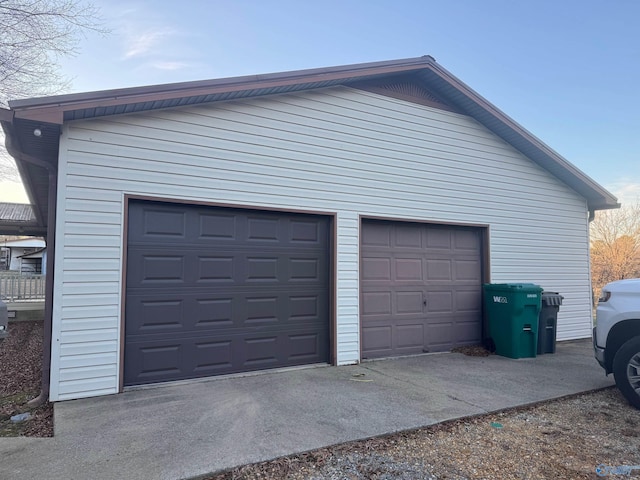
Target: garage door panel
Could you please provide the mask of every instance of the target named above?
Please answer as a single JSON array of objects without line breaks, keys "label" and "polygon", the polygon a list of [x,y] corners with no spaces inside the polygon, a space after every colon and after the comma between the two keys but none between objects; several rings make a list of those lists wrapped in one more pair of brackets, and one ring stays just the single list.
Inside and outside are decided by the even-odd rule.
[{"label": "garage door panel", "polygon": [[181,321],[184,315],[184,301],[180,298],[169,299],[156,297],[151,299],[140,299],[137,305],[139,313],[136,317],[138,321],[136,327],[137,331],[141,333],[147,332],[152,333],[170,330],[171,331],[182,330],[183,328]]},{"label": "garage door panel", "polygon": [[391,314],[391,293],[387,291],[383,291],[381,292],[367,292],[362,294],[362,313],[368,315],[386,315]]},{"label": "garage door panel", "polygon": [[426,314],[445,313],[450,313],[454,311],[453,293],[450,291],[429,291],[426,295],[427,302],[426,309]]},{"label": "garage door panel", "polygon": [[213,251],[200,249],[189,251],[184,251],[180,254],[163,254],[160,250],[138,246],[131,246],[128,251],[128,260],[127,287],[134,288],[142,287],[161,288],[194,288],[194,284],[231,285],[240,286],[244,284],[269,283],[282,285],[305,284],[325,285],[329,280],[329,266],[327,256],[320,251],[290,253],[281,251],[256,255],[254,249],[245,251],[217,250]]},{"label": "garage door panel", "polygon": [[394,312],[399,315],[408,315],[406,314],[422,315],[424,311],[424,307],[423,303],[425,295],[423,291],[399,291],[395,293],[395,308]]},{"label": "garage door panel", "polygon": [[452,260],[447,258],[448,259],[431,258],[433,259],[428,259],[424,262],[426,267],[426,273],[425,277],[428,282],[441,281],[451,282],[453,278],[453,273]]},{"label": "garage door panel", "polygon": [[324,230],[317,222],[301,220],[290,220],[289,233],[289,240],[293,243],[307,245],[317,245],[321,244],[321,240]]},{"label": "garage door panel", "polygon": [[419,258],[396,258],[393,259],[395,279],[400,282],[407,281],[423,281],[423,261]]},{"label": "garage door panel", "polygon": [[218,374],[232,369],[234,364],[233,357],[233,342],[230,340],[221,341],[217,339],[207,341],[203,340],[195,342],[194,357],[194,365],[193,370],[195,374],[205,376]]},{"label": "garage door panel", "polygon": [[299,283],[306,282],[322,282],[326,280],[328,273],[327,265],[321,264],[318,258],[292,257],[294,256],[288,258],[288,281]]},{"label": "garage door panel", "polygon": [[250,215],[247,218],[247,240],[255,243],[264,242],[281,242],[280,236],[283,232],[279,224],[279,219],[275,217],[271,218],[257,217]]},{"label": "garage door panel", "polygon": [[237,258],[231,255],[197,255],[195,259],[197,266],[195,271],[196,275],[195,281],[200,282],[212,282],[221,283],[223,282],[230,283],[234,282],[234,273],[237,267]]},{"label": "garage door panel", "polygon": [[183,255],[168,254],[164,255],[146,255],[140,259],[140,283],[151,284],[181,284],[186,280],[185,263],[185,259]]},{"label": "garage door panel", "polygon": [[457,339],[458,333],[453,329],[454,325],[449,322],[444,322],[440,323],[432,323],[428,324],[426,334],[426,346],[425,351],[430,352],[438,352],[450,350],[454,345],[454,339]]},{"label": "garage door panel", "polygon": [[451,230],[441,227],[431,227],[425,231],[425,246],[427,249],[440,250],[451,250],[452,245],[451,238]]},{"label": "garage door panel", "polygon": [[[233,298],[227,297],[209,299],[195,298],[195,327],[208,328],[230,328],[233,324],[234,313],[233,302]],[[181,318],[185,318],[184,314]]]},{"label": "garage door panel", "polygon": [[303,215],[272,212],[251,211],[238,209],[216,209],[212,207],[174,204],[164,204],[158,207],[148,207],[138,210],[129,208],[129,222],[128,235],[129,245],[142,242],[146,245],[153,244],[187,243],[193,245],[268,245],[303,245],[325,249],[329,224],[326,218],[314,217],[310,215]]},{"label": "garage door panel", "polygon": [[300,362],[304,363],[317,362],[321,355],[322,344],[327,340],[317,333],[311,333],[289,334],[289,338],[290,346],[288,350],[287,362]]},{"label": "garage door panel", "polygon": [[235,241],[237,233],[236,216],[231,214],[227,214],[199,213],[197,226],[199,227],[197,233],[197,238],[204,241],[219,240]]},{"label": "garage door panel", "polygon": [[454,247],[458,252],[463,251],[470,251],[476,253],[480,253],[480,243],[479,232],[476,230],[456,230],[454,238]]},{"label": "garage door panel", "polygon": [[408,224],[404,225],[396,225],[394,232],[394,245],[397,249],[408,248],[414,248],[421,249],[423,246],[423,240],[422,229],[418,226]]},{"label": "garage door panel", "polygon": [[375,251],[374,247],[378,246],[387,247],[391,246],[391,226],[383,223],[375,223],[377,224],[372,224],[366,229],[362,229],[361,236],[361,242],[363,246],[367,246],[369,251]]},{"label": "garage door panel", "polygon": [[174,340],[173,342],[167,341],[159,341],[147,344],[139,348],[134,344],[129,347],[128,356],[128,361],[125,365],[125,377],[130,378],[135,377],[138,382],[144,383],[156,381],[160,381],[164,378],[180,375],[184,371],[183,358],[183,350],[185,345]]},{"label": "garage door panel", "polygon": [[476,322],[474,318],[470,318],[469,321],[465,322],[463,317],[456,322],[456,326],[458,333],[458,344],[477,344],[481,336],[481,330],[480,325]]},{"label": "garage door panel", "polygon": [[391,280],[392,276],[391,272],[392,270],[392,260],[388,258],[367,257],[363,257],[361,262],[362,270],[362,279],[368,281],[380,281],[387,282]]},{"label": "garage door panel", "polygon": [[302,329],[295,331],[257,332],[249,335],[245,332],[225,335],[165,338],[143,343],[129,342],[128,360],[125,364],[125,374],[131,384],[141,384],[233,373],[269,368],[326,362],[328,358],[325,352],[328,337],[316,331]]},{"label": "garage door panel", "polygon": [[362,225],[361,260],[361,306],[362,358],[371,358],[446,350],[462,343],[479,343],[481,339],[481,286],[482,282],[481,237],[478,229],[461,227],[378,221],[364,221]]},{"label": "garage door panel", "polygon": [[424,325],[421,321],[420,323],[406,324],[400,324],[395,326],[396,349],[405,350],[410,349],[419,353],[422,352],[424,333]]},{"label": "garage door panel", "polygon": [[325,325],[329,311],[328,292],[320,293],[312,288],[295,292],[284,290],[258,295],[234,292],[222,293],[201,293],[173,294],[174,298],[168,298],[164,295],[142,295],[131,293],[127,298],[126,316],[127,320],[127,336],[144,335],[180,330],[190,331],[221,330],[236,328],[241,329],[274,323],[286,327],[297,327],[301,325],[315,325],[318,329]]},{"label": "garage door panel", "polygon": [[142,229],[142,234],[146,237],[153,237],[165,239],[168,237],[175,241],[176,238],[185,238],[186,234],[186,216],[184,212],[179,211],[169,208],[162,208],[158,207],[145,210],[142,214],[142,221],[140,225]]},{"label": "garage door panel", "polygon": [[130,203],[125,320],[125,385],[131,385],[308,363],[329,361],[329,222],[326,217],[183,205],[157,204],[152,202],[134,201]]},{"label": "garage door panel", "polygon": [[457,288],[455,292],[456,306],[456,313],[462,313],[467,312],[476,316],[480,314],[482,309],[481,298],[478,294],[476,288],[468,289]]},{"label": "garage door panel", "polygon": [[385,324],[383,325],[369,325],[363,328],[362,332],[363,346],[363,356],[366,358],[376,356],[383,356],[383,352],[390,352],[392,349],[392,326]]},{"label": "garage door panel", "polygon": [[455,281],[470,281],[476,283],[481,281],[482,275],[481,266],[477,259],[458,259],[454,261]]}]

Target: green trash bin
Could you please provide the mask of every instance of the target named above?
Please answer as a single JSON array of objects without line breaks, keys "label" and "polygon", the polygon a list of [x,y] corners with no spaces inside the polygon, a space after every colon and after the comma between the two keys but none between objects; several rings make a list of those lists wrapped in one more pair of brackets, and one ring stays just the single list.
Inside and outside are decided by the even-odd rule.
[{"label": "green trash bin", "polygon": [[483,284],[484,300],[484,321],[488,328],[488,333],[498,355],[514,358],[536,357],[538,340],[538,331],[539,315],[541,308],[541,287],[531,283],[509,283],[505,284]]}]

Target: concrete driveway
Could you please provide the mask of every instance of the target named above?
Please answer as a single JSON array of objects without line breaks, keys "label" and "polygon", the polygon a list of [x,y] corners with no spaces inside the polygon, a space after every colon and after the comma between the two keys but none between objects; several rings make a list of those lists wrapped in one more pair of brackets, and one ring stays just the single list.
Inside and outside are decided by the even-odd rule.
[{"label": "concrete driveway", "polygon": [[480,414],[614,385],[594,360],[590,340],[559,343],[556,354],[517,360],[496,356],[474,357],[450,353],[369,362],[355,366],[310,368],[169,385],[104,397],[63,402],[55,404],[55,439],[0,439],[0,478],[14,479],[181,479],[334,444],[432,424],[455,418]]}]

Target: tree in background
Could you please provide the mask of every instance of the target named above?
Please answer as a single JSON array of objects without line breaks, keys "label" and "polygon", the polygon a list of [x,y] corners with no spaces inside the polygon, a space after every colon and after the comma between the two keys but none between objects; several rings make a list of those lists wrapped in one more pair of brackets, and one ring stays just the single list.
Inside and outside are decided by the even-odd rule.
[{"label": "tree in background", "polygon": [[[105,33],[98,9],[92,5],[76,0],[0,0],[0,107],[6,107],[8,100],[59,93],[68,88],[69,82],[59,71],[58,60],[62,57],[77,54],[80,40],[85,32],[90,31]],[[0,147],[0,178],[18,179],[17,171],[13,162],[4,149]],[[4,146],[4,137],[0,143]]]},{"label": "tree in background", "polygon": [[590,226],[592,286],[597,297],[601,289],[606,283],[616,280],[640,277],[640,203],[629,206],[624,206],[620,209],[599,211]]}]

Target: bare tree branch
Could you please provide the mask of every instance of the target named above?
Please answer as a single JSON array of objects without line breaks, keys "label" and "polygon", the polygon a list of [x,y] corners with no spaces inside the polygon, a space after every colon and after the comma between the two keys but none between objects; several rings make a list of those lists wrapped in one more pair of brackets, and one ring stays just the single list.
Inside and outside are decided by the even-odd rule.
[{"label": "bare tree branch", "polygon": [[[92,31],[106,35],[107,31],[102,26],[103,21],[96,7],[78,0],[0,0],[0,107],[6,107],[9,100],[14,99],[60,93],[68,88],[70,81],[61,74],[57,61],[61,56],[77,55],[80,40],[86,32]],[[4,148],[4,136],[0,129],[0,180],[20,181],[19,175],[14,162]]]},{"label": "bare tree branch", "polygon": [[[9,155],[4,148],[0,148],[0,180],[8,180],[18,182],[20,181],[19,174],[14,161]],[[0,145],[3,146],[4,144],[4,135],[0,130]]]},{"label": "bare tree branch", "polygon": [[77,54],[80,40],[86,32],[92,31],[104,34],[108,32],[102,27],[102,20],[96,7],[77,0],[0,0],[0,106],[6,106],[9,99],[58,93],[68,86],[68,82],[59,71],[57,60],[61,57]]},{"label": "bare tree branch", "polygon": [[592,286],[597,294],[607,282],[628,278],[640,277],[640,203],[615,210],[598,211],[595,218],[590,226]]}]

